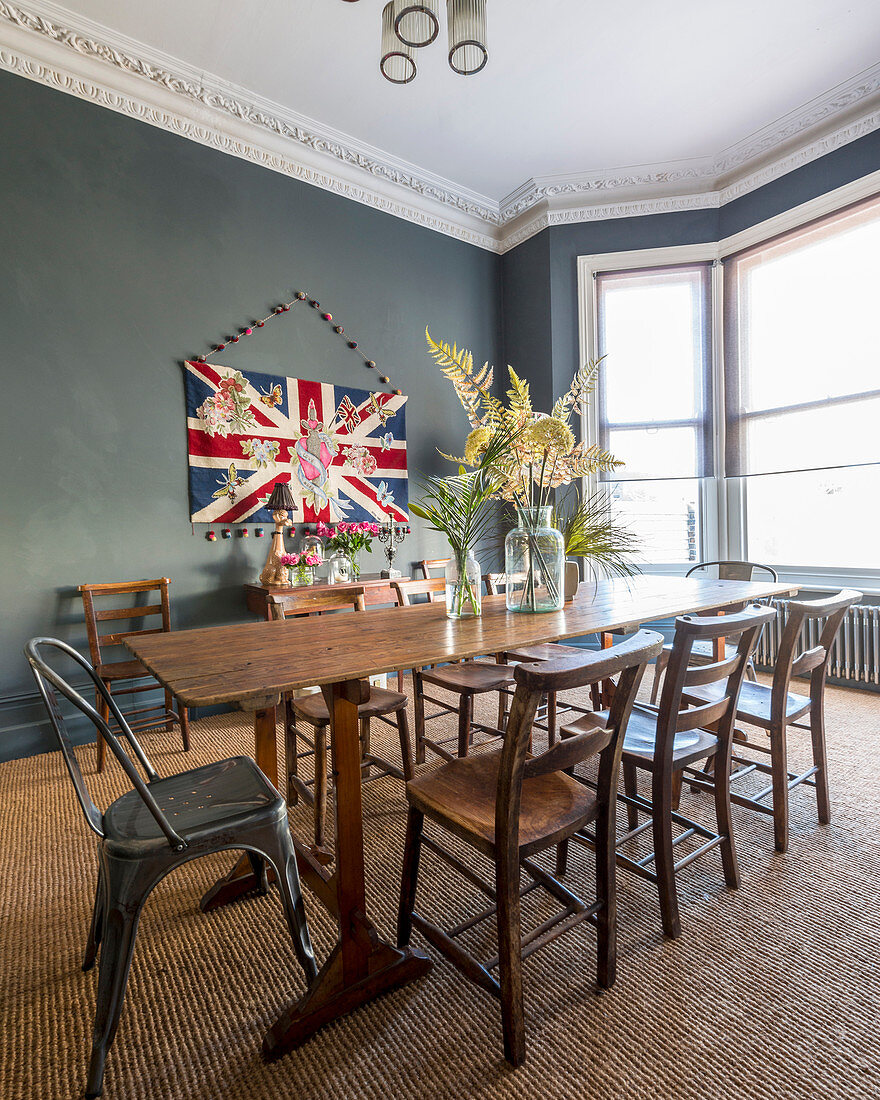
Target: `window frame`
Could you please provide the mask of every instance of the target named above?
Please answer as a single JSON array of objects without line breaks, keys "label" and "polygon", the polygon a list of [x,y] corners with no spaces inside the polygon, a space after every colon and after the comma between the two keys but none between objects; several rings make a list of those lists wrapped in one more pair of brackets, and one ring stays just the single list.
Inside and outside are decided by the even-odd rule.
[{"label": "window frame", "polygon": [[[853,203],[880,194],[880,170],[716,242],[590,254],[577,257],[579,350],[580,364],[598,357],[598,306],[595,275],[605,272],[666,267],[690,263],[713,262],[712,327],[712,361],[715,476],[698,479],[703,541],[699,552],[704,560],[747,557],[747,478],[727,479],[725,475],[726,422],[724,388],[724,309],[722,260],[786,232],[805,229],[820,217],[840,213]],[[782,579],[815,590],[853,586],[870,595],[880,595],[880,568],[820,568],[791,563],[773,563]],[[588,402],[581,421],[586,442],[593,443],[599,439],[597,403]],[[690,564],[675,565],[644,562],[642,572],[660,574],[684,574]],[[584,481],[584,492],[595,492],[601,485],[594,476]]]}]

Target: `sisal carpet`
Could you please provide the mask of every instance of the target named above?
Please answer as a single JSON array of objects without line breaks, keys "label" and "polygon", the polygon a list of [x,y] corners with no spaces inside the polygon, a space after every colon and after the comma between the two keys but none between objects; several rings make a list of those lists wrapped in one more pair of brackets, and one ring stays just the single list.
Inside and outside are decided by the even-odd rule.
[{"label": "sisal carpet", "polygon": [[[120,1029],[109,1056],[104,1095],[111,1100],[203,1100],[469,1098],[637,1100],[853,1100],[880,1096],[880,905],[880,795],[877,764],[880,695],[829,688],[828,718],[834,823],[818,827],[812,791],[803,787],[792,795],[792,844],[787,856],[774,855],[769,821],[734,808],[743,885],[736,893],[724,890],[717,852],[696,862],[679,876],[684,935],[676,943],[662,940],[653,886],[620,871],[620,955],[617,985],[601,995],[595,985],[593,931],[582,925],[525,964],[528,1063],[514,1073],[502,1058],[498,1005],[440,959],[427,978],[327,1027],[301,1049],[269,1065],[259,1055],[261,1036],[285,1004],[304,991],[276,896],[249,899],[206,916],[197,909],[198,897],[229,864],[229,855],[195,862],[160,884],[144,910]],[[5,1100],[58,1100],[83,1094],[97,974],[79,970],[94,886],[93,847],[58,753],[0,764],[0,1096]],[[383,933],[393,936],[404,817],[400,784],[388,777],[364,788],[370,913]],[[252,749],[252,733],[244,715],[202,720],[193,727],[193,752],[184,757],[177,735],[146,735],[147,752],[163,774]],[[475,892],[425,852],[418,907],[447,926],[480,906]],[[319,963],[331,948],[333,929],[325,913],[307,892],[306,901]],[[112,762],[103,777],[89,776],[99,804],[123,792],[120,774]],[[569,881],[586,896],[590,883],[587,853],[573,849]],[[709,803],[705,795],[685,793],[682,811],[702,817]],[[538,899],[526,908],[526,919],[539,923],[545,915]],[[83,767],[93,771],[94,746],[80,750]],[[486,935],[484,957],[495,953]],[[793,765],[806,758],[798,746]]]}]

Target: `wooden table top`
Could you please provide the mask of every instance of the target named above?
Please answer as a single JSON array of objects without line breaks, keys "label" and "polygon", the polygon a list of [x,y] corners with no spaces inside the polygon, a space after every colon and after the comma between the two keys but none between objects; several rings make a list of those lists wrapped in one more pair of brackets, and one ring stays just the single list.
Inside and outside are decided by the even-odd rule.
[{"label": "wooden table top", "polygon": [[540,642],[557,641],[603,631],[635,629],[642,623],[797,591],[789,584],[652,576],[640,576],[632,579],[599,582],[594,597],[591,586],[583,583],[578,597],[559,611],[533,614],[507,612],[504,596],[484,597],[482,616],[455,621],[446,617],[445,604],[439,603],[188,630],[126,639],[127,648],[188,707],[232,704],[248,710],[269,706],[284,691],[490,654]]}]

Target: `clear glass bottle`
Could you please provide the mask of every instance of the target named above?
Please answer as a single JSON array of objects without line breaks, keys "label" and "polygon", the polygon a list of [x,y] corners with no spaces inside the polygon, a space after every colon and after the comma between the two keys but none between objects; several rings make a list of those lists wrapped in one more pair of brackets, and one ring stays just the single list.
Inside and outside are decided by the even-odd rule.
[{"label": "clear glass bottle", "polygon": [[550,525],[551,507],[523,508],[518,510],[519,525],[507,534],[505,541],[506,602],[508,610],[519,612],[543,612],[561,609],[564,602],[564,541],[560,531]]},{"label": "clear glass bottle", "polygon": [[322,564],[324,560],[324,543],[323,539],[316,535],[308,534],[303,536],[300,543],[300,553],[313,553],[317,555]]},{"label": "clear glass bottle", "polygon": [[346,583],[352,581],[352,572],[351,563],[347,555],[342,550],[337,550],[327,559],[328,571],[327,579],[329,584]]},{"label": "clear glass bottle", "polygon": [[445,567],[445,592],[447,616],[454,619],[481,615],[481,570],[469,547],[464,553],[458,555],[453,552]]}]

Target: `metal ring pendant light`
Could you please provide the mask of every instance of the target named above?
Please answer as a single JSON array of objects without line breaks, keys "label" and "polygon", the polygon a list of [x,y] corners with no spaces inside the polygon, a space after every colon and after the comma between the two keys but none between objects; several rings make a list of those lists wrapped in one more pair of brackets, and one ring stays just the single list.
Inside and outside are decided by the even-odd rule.
[{"label": "metal ring pendant light", "polygon": [[417,70],[412,47],[402,42],[395,32],[396,8],[401,6],[399,1],[392,0],[383,7],[382,16],[381,51],[380,69],[385,78],[394,84],[407,84],[415,78]]},{"label": "metal ring pendant light", "polygon": [[486,0],[447,0],[447,18],[449,53],[448,57],[451,68],[461,75],[473,75],[482,70],[488,61],[488,53],[486,45]]},{"label": "metal ring pendant light", "polygon": [[429,45],[437,38],[440,29],[439,10],[439,0],[422,0],[416,3],[405,0],[395,0],[394,5],[395,13],[394,26],[397,37],[407,46],[419,48]]}]

